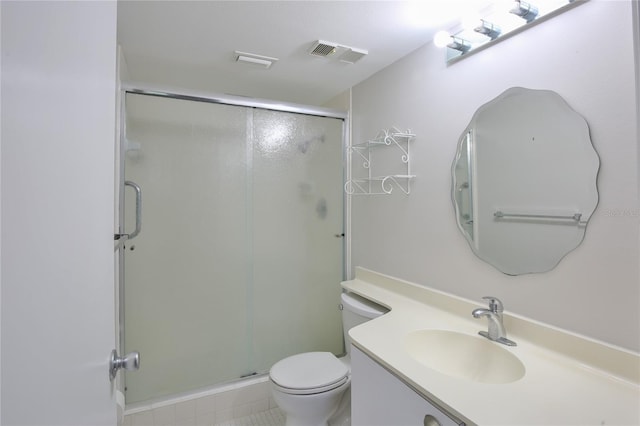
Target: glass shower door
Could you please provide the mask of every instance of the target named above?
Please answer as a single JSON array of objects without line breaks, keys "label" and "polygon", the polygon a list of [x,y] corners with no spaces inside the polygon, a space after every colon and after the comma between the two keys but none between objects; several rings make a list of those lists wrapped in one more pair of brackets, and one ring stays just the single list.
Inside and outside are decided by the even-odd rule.
[{"label": "glass shower door", "polygon": [[[266,373],[277,360],[302,351],[319,350],[341,353],[343,349],[338,298],[343,277],[342,120],[229,105],[126,94],[126,139],[124,143],[124,179],[137,183],[143,190],[143,223],[140,235],[127,243],[124,252],[124,350],[141,352],[141,370],[125,374],[127,404],[215,385],[257,373]],[[134,193],[126,190],[124,222],[134,222]]]},{"label": "glass shower door", "polygon": [[254,110],[253,181],[253,325],[252,333],[255,370],[266,372],[276,361],[296,353],[312,351],[328,351],[338,354],[343,351],[341,315],[339,309],[340,283],[343,279],[343,199],[342,120],[313,116],[264,110]]},{"label": "glass shower door", "polygon": [[[143,189],[143,228],[139,236],[126,245],[124,270],[125,348],[136,348],[142,355],[141,371],[126,375],[126,397],[128,403],[183,391],[238,377],[249,372],[247,348],[248,334],[246,305],[248,290],[246,191],[246,146],[247,108],[127,94],[126,103],[125,179],[136,182]],[[134,205],[133,200],[125,199],[126,210]],[[127,211],[125,221],[134,215]]]}]

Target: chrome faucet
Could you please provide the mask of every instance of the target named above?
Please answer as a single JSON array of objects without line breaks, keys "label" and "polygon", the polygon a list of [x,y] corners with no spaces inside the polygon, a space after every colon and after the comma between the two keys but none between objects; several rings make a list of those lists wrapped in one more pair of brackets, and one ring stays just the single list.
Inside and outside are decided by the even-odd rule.
[{"label": "chrome faucet", "polygon": [[502,303],[498,298],[491,296],[486,296],[482,298],[489,301],[489,309],[483,308],[477,308],[472,311],[472,316],[475,318],[480,318],[486,316],[488,320],[488,332],[480,331],[477,333],[490,340],[510,346],[516,346],[516,343],[506,338],[506,331],[503,322],[503,317],[502,313],[504,309]]}]

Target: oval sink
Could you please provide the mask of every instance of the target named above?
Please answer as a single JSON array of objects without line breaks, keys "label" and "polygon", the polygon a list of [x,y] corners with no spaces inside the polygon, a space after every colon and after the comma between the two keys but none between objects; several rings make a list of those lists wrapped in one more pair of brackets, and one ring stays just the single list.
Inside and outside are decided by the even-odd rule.
[{"label": "oval sink", "polygon": [[517,381],[525,375],[525,367],[518,358],[499,344],[480,336],[474,336],[446,330],[418,330],[408,334],[406,338],[406,348],[411,357],[427,367],[447,375],[482,383],[495,384],[502,384]]}]

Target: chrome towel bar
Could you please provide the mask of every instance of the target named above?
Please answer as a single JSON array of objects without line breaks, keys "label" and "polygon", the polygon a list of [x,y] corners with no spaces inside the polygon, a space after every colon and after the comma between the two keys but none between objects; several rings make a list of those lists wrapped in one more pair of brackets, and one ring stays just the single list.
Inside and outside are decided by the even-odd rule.
[{"label": "chrome towel bar", "polygon": [[529,219],[527,218],[536,219],[549,219],[568,220],[572,220],[578,222],[581,220],[582,214],[580,213],[576,213],[572,215],[554,215],[538,214],[518,213],[514,213],[504,212],[500,210],[496,210],[493,217],[500,218],[520,218]]}]

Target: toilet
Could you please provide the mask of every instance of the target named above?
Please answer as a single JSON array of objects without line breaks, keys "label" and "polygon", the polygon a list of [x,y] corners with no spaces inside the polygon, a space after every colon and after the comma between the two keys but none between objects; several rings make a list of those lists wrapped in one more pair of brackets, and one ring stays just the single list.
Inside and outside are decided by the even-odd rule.
[{"label": "toilet", "polygon": [[350,426],[350,340],[348,334],[349,329],[389,311],[385,308],[353,293],[341,293],[341,306],[346,353],[346,357],[338,358],[330,352],[312,352],[297,354],[286,358],[273,365],[269,375],[274,400],[286,416],[286,426],[325,426],[329,424],[337,426]]}]

